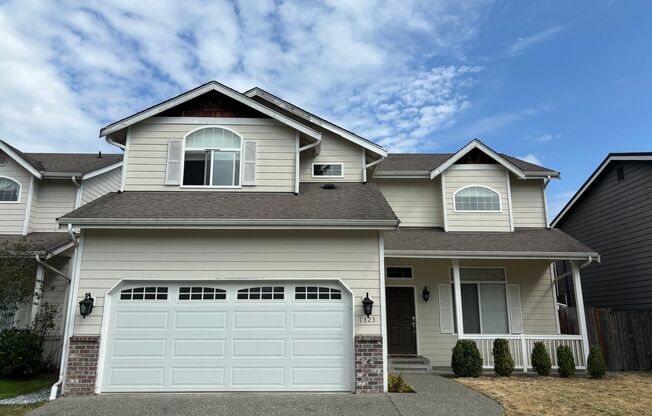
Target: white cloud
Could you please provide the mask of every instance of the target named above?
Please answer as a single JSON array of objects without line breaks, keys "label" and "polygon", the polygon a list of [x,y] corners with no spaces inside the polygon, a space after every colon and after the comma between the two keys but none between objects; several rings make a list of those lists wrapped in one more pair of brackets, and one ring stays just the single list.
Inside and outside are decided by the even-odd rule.
[{"label": "white cloud", "polygon": [[95,150],[102,143],[96,138],[100,127],[214,78],[241,91],[257,85],[327,117],[334,117],[348,127],[392,147],[410,150],[422,144],[428,134],[451,125],[470,104],[464,93],[478,68],[453,66],[433,67],[427,64],[432,56],[458,54],[464,44],[476,34],[479,22],[490,1],[427,0],[376,0],[361,2],[326,0],[322,3],[295,0],[275,1],[154,1],[108,0],[79,6],[75,1],[14,0],[0,3],[0,80],[0,137],[26,150]]},{"label": "white cloud", "polygon": [[562,31],[565,28],[562,26],[553,26],[543,31],[533,35],[524,38],[520,38],[509,47],[507,51],[508,55],[513,57],[519,55],[529,48],[533,46],[544,42],[552,38]]},{"label": "white cloud", "polygon": [[547,143],[558,139],[563,136],[560,134],[555,134],[540,132],[530,134],[526,134],[523,139],[528,141],[542,143]]},{"label": "white cloud", "polygon": [[524,156],[519,156],[518,158],[527,162],[537,165],[541,166],[542,164],[541,160],[535,155],[530,153]]}]

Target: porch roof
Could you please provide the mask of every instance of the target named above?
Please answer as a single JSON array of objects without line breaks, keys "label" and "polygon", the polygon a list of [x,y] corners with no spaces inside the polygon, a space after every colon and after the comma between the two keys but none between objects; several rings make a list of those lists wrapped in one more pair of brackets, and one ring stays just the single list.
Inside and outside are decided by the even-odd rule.
[{"label": "porch roof", "polygon": [[15,246],[20,246],[21,250],[25,250],[20,254],[37,255],[55,254],[72,247],[73,243],[68,233],[64,232],[34,232],[26,235],[6,234],[0,235],[0,246],[5,246],[8,250],[12,251]]},{"label": "porch roof", "polygon": [[385,257],[392,257],[469,258],[512,258],[535,259],[568,260],[578,260],[599,257],[597,253],[560,230],[556,229],[536,228],[516,228],[514,232],[445,232],[440,228],[401,228],[396,231],[385,232]]}]

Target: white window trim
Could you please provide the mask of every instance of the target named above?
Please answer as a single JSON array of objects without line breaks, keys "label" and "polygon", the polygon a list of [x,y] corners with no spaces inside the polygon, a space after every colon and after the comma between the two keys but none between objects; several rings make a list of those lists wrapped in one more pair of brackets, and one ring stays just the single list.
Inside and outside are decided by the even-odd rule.
[{"label": "white window trim", "polygon": [[[501,193],[491,187],[485,185],[477,184],[470,184],[472,185],[467,185],[455,191],[452,196],[453,204],[453,212],[458,213],[503,213],[502,198]],[[456,202],[456,194],[466,189],[472,187],[480,187],[488,189],[494,192],[498,195],[499,210],[458,210]]]},{"label": "white window trim", "polygon": [[[400,281],[408,281],[413,280],[415,279],[414,270],[413,266],[403,265],[386,265],[385,270],[385,275],[387,280]],[[390,268],[409,268],[411,272],[411,277],[407,278],[392,277],[388,277],[387,270]]]},{"label": "white window trim", "polygon": [[[506,266],[460,266],[460,274],[462,269],[502,269],[506,280],[500,281],[462,281],[460,276],[460,284],[476,284],[476,289],[478,292],[478,309],[480,324],[480,334],[475,334],[467,333],[465,329],[464,335],[493,335],[497,336],[502,335],[513,335],[512,326],[512,320],[510,306],[508,287],[507,270]],[[485,284],[504,284],[507,307],[508,327],[508,332],[505,334],[494,333],[488,334],[483,333],[482,320],[482,312],[480,294],[480,289],[479,285],[484,283]],[[453,267],[449,267],[450,284],[453,285],[454,281],[452,274]],[[454,318],[453,323],[453,334],[457,335],[456,327]],[[452,299],[453,311],[453,317],[455,312],[455,306],[454,299]],[[453,293],[451,289],[451,298]]]},{"label": "white window trim", "polygon": [[0,175],[0,179],[4,178],[12,181],[17,184],[18,184],[18,193],[17,200],[15,201],[0,201],[0,204],[17,204],[21,203],[22,190],[23,186],[22,186],[21,182],[14,178],[13,177],[5,176]]},{"label": "white window trim", "polygon": [[[244,138],[241,134],[230,128],[218,125],[206,125],[194,129],[185,134],[182,141],[182,156],[180,172],[180,188],[197,189],[241,189],[242,187],[243,164],[244,148]],[[208,151],[240,152],[240,160],[239,181],[239,185],[184,185],[183,180],[184,180],[185,158],[186,150],[193,151]],[[229,131],[236,135],[240,138],[240,148],[186,148],[186,140],[188,136],[197,131],[209,128],[216,128]],[[210,181],[213,182],[213,153],[211,152]]]},{"label": "white window trim", "polygon": [[[311,166],[311,177],[314,178],[343,178],[345,174],[344,171],[344,163],[340,162],[313,162]],[[341,169],[341,175],[315,175],[314,172],[315,165],[340,165]]]},{"label": "white window trim", "polygon": [[9,158],[7,155],[0,153],[0,167],[6,166],[8,163]]}]

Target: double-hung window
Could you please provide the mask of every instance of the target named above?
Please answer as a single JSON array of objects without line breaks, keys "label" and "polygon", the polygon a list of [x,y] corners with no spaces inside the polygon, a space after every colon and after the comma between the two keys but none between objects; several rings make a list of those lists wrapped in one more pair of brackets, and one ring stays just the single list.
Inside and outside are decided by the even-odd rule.
[{"label": "double-hung window", "polygon": [[[501,268],[460,268],[461,292],[464,333],[475,334],[509,334],[509,321],[505,270]],[[453,286],[453,300],[454,298],[454,284]]]},{"label": "double-hung window", "polygon": [[185,139],[185,146],[183,180],[184,186],[241,187],[242,138],[231,130],[218,127],[207,127],[190,133]]}]

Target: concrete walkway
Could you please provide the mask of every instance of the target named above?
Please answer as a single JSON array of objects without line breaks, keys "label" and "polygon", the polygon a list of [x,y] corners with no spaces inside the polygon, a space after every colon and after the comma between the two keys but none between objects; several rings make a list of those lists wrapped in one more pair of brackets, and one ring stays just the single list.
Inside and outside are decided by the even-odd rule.
[{"label": "concrete walkway", "polygon": [[93,416],[97,415],[182,416],[199,415],[214,416],[227,415],[231,416],[282,415],[322,415],[327,416],[344,415],[385,416],[408,415],[412,416],[423,415],[503,415],[502,408],[495,402],[448,379],[432,374],[405,374],[405,379],[417,389],[417,394],[384,394],[364,395],[342,394],[307,394],[295,393],[273,394],[245,394],[241,393],[225,394],[113,394],[85,397],[67,397],[59,399],[31,412],[31,416],[58,415],[78,415]]}]

